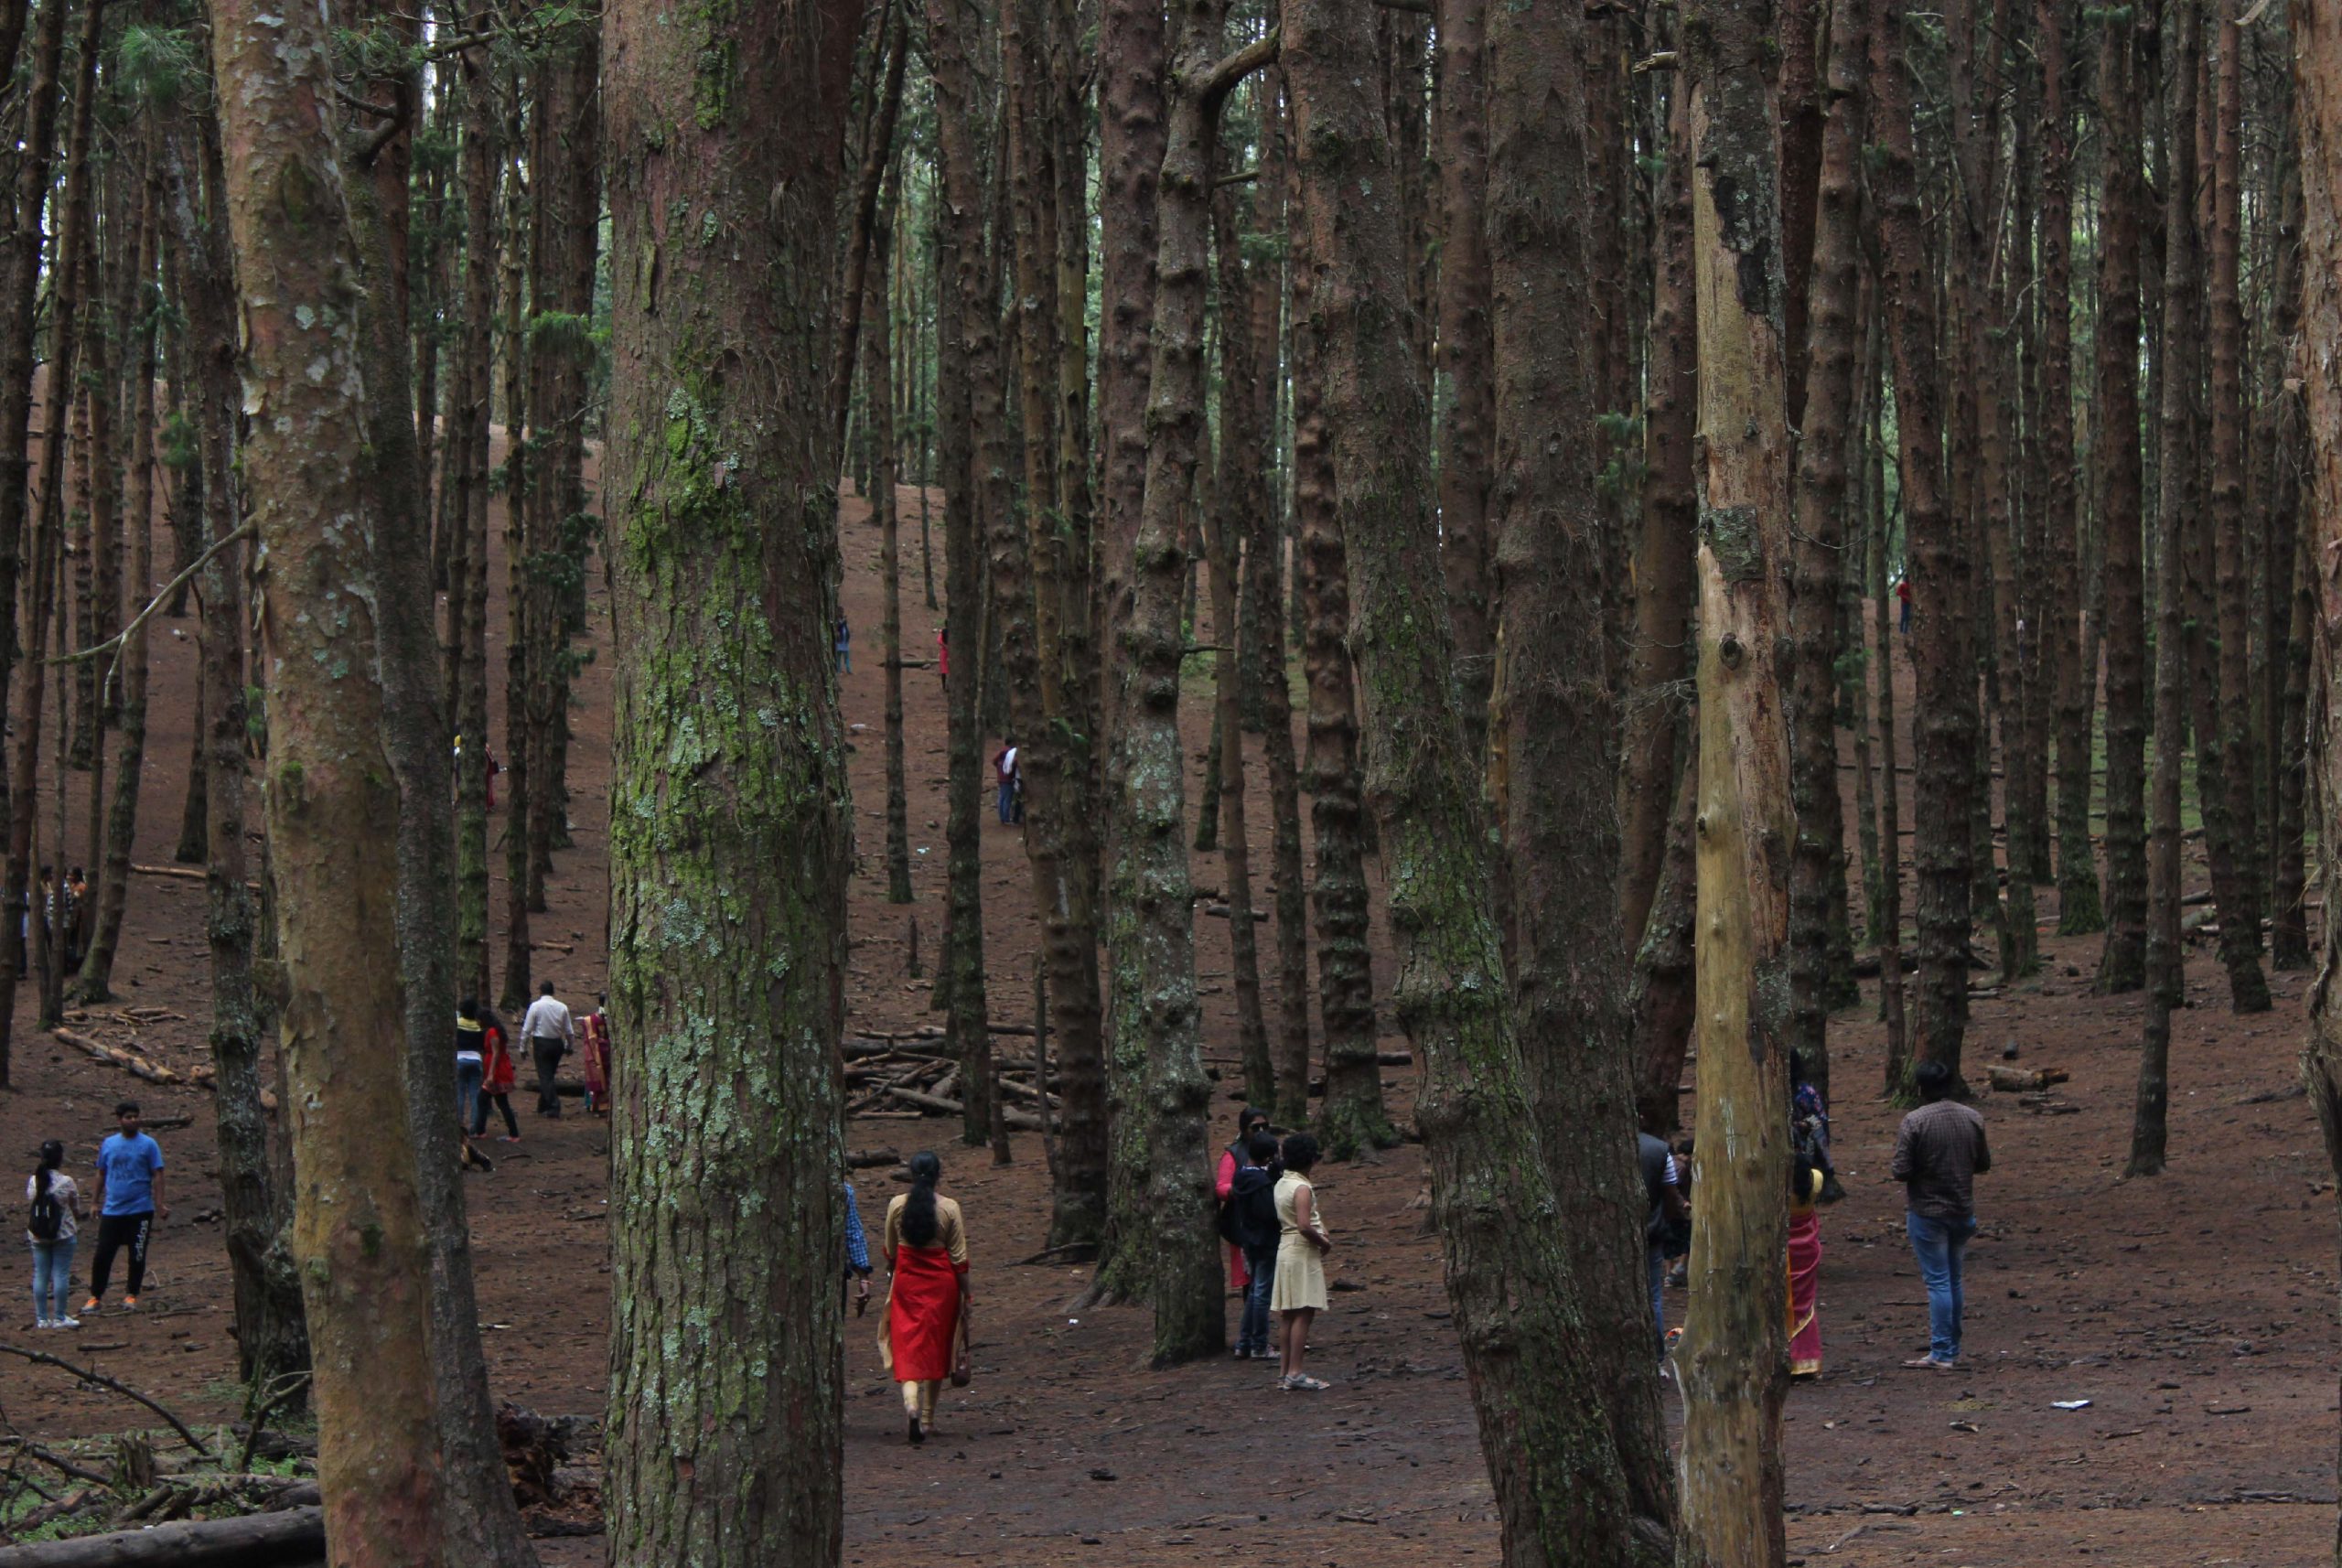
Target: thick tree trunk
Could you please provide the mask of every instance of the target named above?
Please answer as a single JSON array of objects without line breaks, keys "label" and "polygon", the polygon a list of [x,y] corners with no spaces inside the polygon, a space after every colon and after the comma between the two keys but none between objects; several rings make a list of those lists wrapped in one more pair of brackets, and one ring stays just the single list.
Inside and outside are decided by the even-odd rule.
[{"label": "thick tree trunk", "polygon": [[2137,990],[2145,981],[2147,867],[2145,836],[2145,658],[2142,456],[2140,446],[2139,368],[2142,185],[2139,176],[2142,122],[2135,64],[2135,29],[2129,16],[2111,12],[2103,23],[2099,90],[2107,149],[2100,161],[2105,184],[2100,203],[2093,438],[2103,596],[2102,641],[2106,669],[2106,933],[2094,986],[2101,995]]},{"label": "thick tree trunk", "polygon": [[[258,539],[269,565],[258,620],[269,676],[268,832],[282,935],[283,1037],[297,1182],[293,1240],[319,1375],[315,1388],[329,1555],[338,1563],[434,1565],[446,1561],[430,1343],[430,1256],[408,1129],[403,975],[381,957],[394,949],[398,866],[394,839],[378,829],[398,811],[375,664],[376,564],[365,530],[363,346],[353,302],[360,293],[331,124],[320,115],[333,88],[326,19],[219,0],[211,11],[228,211],[243,299],[244,406],[252,416],[244,463]],[[214,904],[220,896],[223,823],[214,811]],[[215,756],[242,743],[215,730]]]},{"label": "thick tree trunk", "polygon": [[1912,1060],[1941,1060],[1957,1073],[1966,1021],[1971,910],[1970,822],[1978,731],[1975,671],[1971,655],[1970,558],[1961,521],[1941,493],[1942,431],[1934,294],[1918,202],[1912,120],[1915,89],[1906,51],[1904,7],[1897,0],[1879,0],[1871,33],[1872,138],[1878,150],[1871,173],[1896,381],[1900,483],[1915,611],[1911,648],[1916,677],[1915,866],[1917,872],[1919,983]]},{"label": "thick tree trunk", "polygon": [[1694,253],[1703,461],[1698,563],[1700,730],[1697,876],[1703,923],[1696,956],[1701,1084],[1696,1135],[1703,1150],[1729,1149],[1727,1160],[1703,1159],[1693,1220],[1692,1305],[1676,1364],[1686,1401],[1680,1564],[1779,1564],[1783,1560],[1781,1415],[1787,1387],[1787,1165],[1789,894],[1795,827],[1776,644],[1788,627],[1782,576],[1789,552],[1790,486],[1778,248],[1782,232],[1765,36],[1754,14],[1702,3],[1684,15],[1693,167]]},{"label": "thick tree trunk", "polygon": [[[2169,1092],[2168,1068],[2173,1011],[2186,1003],[2180,911],[2182,860],[2181,788],[2184,749],[2175,740],[2185,726],[2181,544],[2180,473],[2193,465],[2167,458],[2163,468],[2163,503],[2158,510],[2162,541],[2158,557],[2154,698],[2157,745],[2152,789],[2146,954],[2147,993],[2126,1177],[2157,1175],[2165,1168]],[[2165,375],[2162,415],[2167,442],[2175,421],[2186,419],[2193,391],[2179,375]],[[2170,176],[2184,190],[2188,163],[2184,136]],[[2194,72],[2182,70],[2175,99],[2193,100]],[[2185,50],[2193,6],[2181,6],[2180,48]],[[2166,284],[2166,304],[2186,291]],[[2166,343],[2174,323],[2166,315]]]},{"label": "thick tree trunk", "polygon": [[1617,714],[1608,639],[1586,633],[1605,620],[1609,521],[1581,436],[1595,425],[1602,391],[1592,240],[1581,219],[1594,200],[1585,172],[1595,151],[1585,84],[1551,66],[1585,52],[1588,25],[1580,8],[1548,3],[1491,7],[1487,17],[1488,214],[1494,413],[1488,519],[1496,567],[1502,650],[1498,714],[1509,783],[1500,799],[1512,904],[1513,999],[1528,1085],[1557,1200],[1575,1218],[1565,1232],[1598,1380],[1635,1517],[1666,1520],[1673,1509],[1666,1435],[1648,1340],[1647,1196],[1637,1166],[1627,949],[1618,918]]},{"label": "thick tree trunk", "polygon": [[544,454],[532,438],[529,370],[543,354],[528,328],[525,279],[532,207],[541,207],[546,192],[542,179],[532,188],[521,171],[529,156],[516,109],[508,127],[505,151],[515,166],[505,169],[502,184],[500,296],[501,410],[506,436],[503,486],[506,587],[505,707],[504,956],[499,1006],[509,1015],[520,1015],[535,995],[530,913],[541,905],[533,853],[541,806],[535,786],[540,729],[532,695],[542,654],[543,603],[532,561],[544,543],[536,521]]},{"label": "thick tree trunk", "polygon": [[[458,767],[456,781],[457,918],[456,976],[458,993],[486,1004],[490,998],[489,744],[487,672],[488,528],[492,326],[495,301],[496,189],[501,135],[485,48],[467,50],[461,62],[464,105],[461,165],[466,215],[462,334],[450,403],[449,466],[455,483],[444,488],[457,542],[451,552],[449,610],[454,671],[453,708]],[[490,14],[476,9],[471,30],[487,31]],[[518,831],[519,819],[508,811],[508,829]]]},{"label": "thick tree trunk", "polygon": [[1665,158],[1655,201],[1654,285],[1648,337],[1649,394],[1645,405],[1643,515],[1634,564],[1635,615],[1628,655],[1627,696],[1619,788],[1623,866],[1620,889],[1621,927],[1629,942],[1644,942],[1672,830],[1679,736],[1683,735],[1694,543],[1697,515],[1693,456],[1696,419],[1696,349],[1690,266],[1689,131],[1681,93],[1671,95]]},{"label": "thick tree trunk", "polygon": [[2245,490],[2246,407],[2243,367],[2245,324],[2239,297],[2243,118],[2241,35],[2234,11],[2222,9],[2218,22],[2213,184],[2214,218],[2208,241],[2209,376],[2211,470],[2209,515],[2216,564],[2217,676],[2215,695],[2222,759],[2221,784],[2229,840],[2229,893],[2215,889],[2220,918],[2220,955],[2229,974],[2232,1008],[2237,1013],[2266,1011],[2273,1004],[2260,962],[2263,877],[2257,785],[2260,774],[2253,743]]},{"label": "thick tree trunk", "polygon": [[[837,454],[827,403],[836,187],[855,28],[845,0],[707,9],[682,18],[661,0],[615,0],[603,13],[614,297],[611,443],[617,736],[612,806],[612,978],[618,1047],[612,1127],[613,1320],[607,1489],[611,1561],[620,1568],[835,1563],[842,1541],[841,1082],[838,1075],[852,814],[833,661]],[[732,1197],[677,1203],[678,1183]]]},{"label": "thick tree trunk", "polygon": [[[29,430],[35,376],[37,290],[43,270],[43,224],[60,91],[60,67],[68,0],[46,0],[33,32],[31,71],[26,90],[22,141],[16,156],[15,217],[0,269],[0,712],[7,709],[19,647],[19,601],[25,573],[31,472]],[[0,943],[0,1087],[8,1087],[17,972],[27,957],[22,937],[29,907],[25,877],[15,863],[13,841],[5,882],[0,884],[0,917],[7,934]],[[14,790],[14,766],[0,744],[0,791]],[[13,824],[17,809],[14,799],[0,799],[0,809]],[[13,3],[9,18],[14,28],[23,25]],[[36,741],[27,735],[19,744],[29,748]],[[35,643],[34,670],[40,656]],[[61,250],[49,258],[53,268]]]},{"label": "thick tree trunk", "polygon": [[1457,725],[1428,453],[1429,419],[1412,346],[1406,265],[1390,145],[1371,89],[1372,33],[1368,7],[1286,0],[1283,20],[1324,393],[1320,414],[1333,451],[1353,606],[1352,636],[1367,693],[1369,789],[1388,864],[1400,976],[1392,1004],[1424,1064],[1417,1116],[1427,1138],[1435,1228],[1446,1253],[1446,1279],[1499,1508],[1509,1565],[1662,1561],[1665,1522],[1634,1516],[1595,1369],[1595,1353],[1560,1228],[1507,996],[1476,771]]}]

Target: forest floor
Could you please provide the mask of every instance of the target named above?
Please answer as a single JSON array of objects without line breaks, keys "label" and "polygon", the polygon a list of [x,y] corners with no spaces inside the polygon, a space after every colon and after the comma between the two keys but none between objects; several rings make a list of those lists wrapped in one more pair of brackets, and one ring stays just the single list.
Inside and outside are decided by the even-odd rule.
[{"label": "forest floor", "polygon": [[[2336,1530],[2336,1206],[2313,1115],[2295,1085],[2307,977],[2277,975],[2275,1013],[2233,1018],[2208,945],[2195,947],[2172,1053],[2171,1169],[2154,1179],[2122,1182],[2142,1000],[2089,995],[2099,940],[2055,938],[2055,891],[2044,888],[2042,975],[1974,1004],[1971,1058],[2067,1069],[2054,1110],[1984,1096],[1996,1164],[1978,1186],[1982,1230],[1969,1260],[1968,1370],[1950,1376],[1900,1369],[1927,1341],[1924,1298],[1885,1170],[1896,1119],[1875,1098],[1884,1046],[1869,1001],[1832,1021],[1837,1164],[1852,1196],[1823,1215],[1825,1376],[1790,1393],[1787,1424],[1790,1556],[1813,1564],[2305,1564],[2328,1561]],[[1432,1240],[1409,1205],[1423,1180],[1416,1145],[1320,1172],[1338,1294],[1317,1326],[1311,1369],[1334,1385],[1319,1395],[1282,1394],[1266,1368],[1230,1360],[1147,1371],[1143,1312],[1072,1312],[1086,1270],[1039,1262],[1048,1186],[1037,1137],[1019,1133],[1010,1166],[955,1144],[951,1122],[870,1116],[848,1130],[851,1147],[940,1148],[972,1230],[979,1330],[972,1387],[946,1394],[935,1440],[908,1448],[865,1318],[848,1329],[846,1561],[876,1568],[936,1561],[1186,1564],[1233,1553],[1353,1568],[1497,1556],[1497,1526]],[[0,1334],[100,1369],[199,1421],[231,1420],[239,1406],[208,1091],[145,1084],[34,1031],[28,993],[16,1018],[16,1091],[0,1096],[0,1146],[25,1169],[42,1137],[63,1137],[82,1176],[118,1097],[140,1098],[169,1158],[173,1217],[160,1228],[141,1310],[95,1315],[72,1337],[31,1335],[18,1283]],[[520,1092],[524,1142],[486,1145],[498,1169],[467,1179],[487,1348],[496,1396],[548,1413],[601,1414],[607,1359],[606,1126],[576,1114],[538,1120]],[[862,860],[854,883],[850,1026],[897,1030],[930,1022],[928,983],[908,974],[908,922],[917,919],[931,975],[944,887],[944,710],[933,671],[906,671],[914,908],[883,902],[883,699],[876,527],[848,499],[843,550],[856,664],[844,682]],[[136,876],[118,978],[124,1005],[168,1011],[141,1023],[102,1007],[73,1026],[184,1068],[202,1059],[208,995],[199,881]],[[576,1004],[602,983],[609,690],[605,660],[584,672],[571,759],[576,847],[560,856],[536,963]],[[154,722],[135,860],[167,865],[177,838],[194,708],[193,622],[156,623]],[[1020,841],[986,809],[987,949],[995,1018],[1027,1016],[1034,936]],[[46,1440],[95,1438],[134,1423],[134,1408],[57,1369],[0,1363],[0,1424]],[[1197,920],[1208,1056],[1235,1081],[1226,921]],[[904,491],[905,657],[930,658],[939,620],[920,594],[918,493]],[[593,1538],[542,1541],[548,1564],[599,1563],[602,1544]],[[1269,815],[1254,750],[1250,819],[1264,881]],[[860,1176],[864,1217],[881,1215],[894,1178],[883,1166]],[[1192,801],[1209,713],[1189,704]],[[1385,1074],[1403,1122],[1413,1071]],[[1378,981],[1388,982],[1389,941],[1377,918]],[[500,668],[502,611],[494,610],[491,657]],[[76,844],[86,777],[72,779]],[[597,573],[596,635],[608,624]]]}]

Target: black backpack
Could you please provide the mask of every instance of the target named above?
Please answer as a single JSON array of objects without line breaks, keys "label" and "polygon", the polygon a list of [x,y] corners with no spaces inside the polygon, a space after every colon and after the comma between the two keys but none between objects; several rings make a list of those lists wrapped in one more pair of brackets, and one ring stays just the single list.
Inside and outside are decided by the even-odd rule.
[{"label": "black backpack", "polygon": [[1239,1167],[1229,1199],[1220,1206],[1219,1230],[1223,1240],[1239,1248],[1260,1248],[1273,1244],[1279,1238],[1282,1227],[1275,1209],[1274,1191],[1277,1173],[1275,1167]]},{"label": "black backpack", "polygon": [[58,1240],[63,1225],[63,1207],[57,1196],[54,1180],[39,1185],[31,1206],[27,1227],[28,1232],[35,1240],[47,1242]]}]

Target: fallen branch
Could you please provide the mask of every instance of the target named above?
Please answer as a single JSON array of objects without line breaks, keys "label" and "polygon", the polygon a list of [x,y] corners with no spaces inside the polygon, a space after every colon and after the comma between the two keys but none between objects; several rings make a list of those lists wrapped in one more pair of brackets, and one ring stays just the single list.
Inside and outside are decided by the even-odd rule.
[{"label": "fallen branch", "polygon": [[7,1444],[30,1457],[50,1466],[70,1477],[102,1485],[111,1485],[113,1478],[111,1475],[83,1466],[21,1436],[11,1435],[0,1438],[0,1443]]},{"label": "fallen branch", "polygon": [[63,1027],[56,1027],[50,1031],[53,1036],[67,1044],[81,1049],[92,1057],[121,1068],[142,1079],[162,1085],[178,1085],[188,1081],[184,1075],[135,1051],[102,1043]]},{"label": "fallen branch", "polygon": [[[960,1101],[903,1088],[887,1090],[889,1096],[925,1110],[952,1115],[964,1114],[964,1106]],[[1030,1131],[1040,1131],[1040,1120],[1031,1113],[1012,1108],[1003,1108],[1004,1118],[1009,1126]]]},{"label": "fallen branch", "polygon": [[0,1550],[0,1568],[289,1568],[323,1560],[326,1532],[320,1506],[217,1520],[186,1521],[156,1527]]},{"label": "fallen branch", "polygon": [[[0,1341],[0,1352],[17,1356],[36,1365],[49,1365],[64,1370],[88,1382],[110,1389],[143,1405],[163,1418],[196,1453],[210,1457],[210,1450],[178,1417],[156,1401],[106,1375],[66,1361],[52,1355]],[[5,1560],[0,1560],[0,1568],[5,1568]]]}]

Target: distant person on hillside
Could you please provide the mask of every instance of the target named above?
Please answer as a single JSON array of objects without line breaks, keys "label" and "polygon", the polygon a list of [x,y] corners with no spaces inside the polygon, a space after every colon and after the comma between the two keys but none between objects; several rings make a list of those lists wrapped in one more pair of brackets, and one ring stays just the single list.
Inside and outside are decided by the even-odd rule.
[{"label": "distant person on hillside", "polygon": [[[1270,1118],[1266,1112],[1249,1105],[1241,1110],[1236,1137],[1219,1154],[1214,1171],[1214,1193],[1224,1213],[1230,1200],[1236,1174],[1245,1160],[1250,1137],[1255,1130],[1267,1128]],[[1247,1288],[1248,1273],[1242,1248],[1231,1238],[1228,1238],[1227,1259],[1230,1293],[1241,1294]]]},{"label": "distant person on hillside", "polygon": [[882,1352],[902,1392],[908,1442],[922,1444],[934,1420],[936,1396],[945,1377],[964,1383],[967,1374],[969,1256],[962,1211],[957,1202],[936,1193],[943,1169],[936,1154],[920,1151],[908,1161],[912,1190],[891,1198],[885,1221],[883,1249],[891,1274]]},{"label": "distant person on hillside", "polygon": [[491,1104],[500,1114],[507,1132],[498,1141],[508,1144],[521,1142],[520,1127],[510,1099],[518,1079],[508,1031],[493,1010],[483,1010],[478,1015],[484,1029],[484,1075],[468,1130],[473,1138],[484,1135]]},{"label": "distant person on hillside", "polygon": [[1973,1213],[1972,1179],[1991,1168],[1984,1119],[1973,1109],[1949,1098],[1955,1079],[1950,1068],[1939,1061],[1922,1061],[1913,1073],[1921,1105],[1901,1122],[1890,1166],[1891,1177],[1907,1184],[1907,1230],[1928,1295],[1930,1339],[1928,1355],[1904,1362],[1907,1367],[1952,1370],[1961,1357],[1963,1303],[1962,1275],[1965,1250],[1977,1227]]},{"label": "distant person on hillside", "polygon": [[611,1057],[610,1035],[606,1012],[607,995],[597,993],[594,1010],[576,1021],[581,1048],[581,1064],[585,1077],[586,1111],[592,1115],[606,1116],[608,1112],[608,1079]]},{"label": "distant person on hillside", "polygon": [[939,627],[936,637],[938,654],[938,670],[942,689],[948,695],[949,684],[949,655],[948,628]]},{"label": "distant person on hillside", "polygon": [[1894,591],[1899,606],[1899,632],[1907,637],[1911,628],[1913,592],[1907,575],[1897,579]]},{"label": "distant person on hillside", "polygon": [[849,618],[841,613],[836,618],[834,626],[833,645],[838,674],[849,674],[852,669],[851,660],[852,638]]},{"label": "distant person on hillside", "polygon": [[37,1170],[28,1177],[27,1190],[29,1211],[27,1236],[33,1258],[33,1293],[37,1328],[78,1328],[80,1321],[68,1314],[73,1254],[76,1251],[81,1208],[77,1183],[61,1170],[65,1151],[61,1141],[50,1140],[41,1144]]},{"label": "distant person on hillside", "polygon": [[167,1219],[170,1210],[164,1197],[164,1156],[155,1139],[143,1132],[139,1103],[124,1100],[115,1108],[119,1131],[104,1139],[98,1155],[97,1202],[100,1217],[89,1296],[82,1310],[84,1316],[99,1311],[106,1293],[115,1255],[125,1247],[130,1251],[124,1308],[135,1308],[144,1282],[152,1231],[157,1219]]},{"label": "distant person on hillside", "polygon": [[1648,1288],[1654,1319],[1654,1330],[1660,1354],[1664,1355],[1666,1325],[1663,1300],[1663,1287],[1671,1240],[1678,1229],[1688,1226],[1689,1209],[1679,1178],[1679,1167],[1668,1144],[1646,1127],[1638,1134],[1638,1159],[1646,1198],[1645,1237]]},{"label": "distant person on hillside", "polygon": [[560,1062],[575,1043],[576,1028],[569,1008],[556,998],[554,983],[550,979],[543,983],[539,997],[527,1008],[521,1029],[534,1065],[538,1081],[537,1114],[555,1119],[561,1116],[556,1078]]},{"label": "distant person on hillside", "polygon": [[1316,1314],[1327,1306],[1327,1291],[1323,1257],[1332,1248],[1308,1176],[1320,1155],[1316,1141],[1307,1133],[1293,1133],[1284,1140],[1282,1152],[1284,1169],[1274,1186],[1273,1204],[1281,1226],[1270,1307],[1281,1316],[1281,1388],[1286,1391],[1320,1391],[1329,1385],[1303,1371],[1309,1333]]},{"label": "distant person on hillside", "polygon": [[1245,1272],[1244,1304],[1234,1356],[1238,1359],[1267,1359],[1282,1358],[1270,1345],[1270,1319],[1282,1228],[1275,1207],[1275,1187],[1283,1173],[1278,1144],[1262,1118],[1243,1142],[1244,1155],[1233,1174],[1223,1234],[1241,1249],[1241,1264]]},{"label": "distant person on hillside", "polygon": [[1791,1151],[1789,1221],[1787,1244],[1790,1369],[1792,1379],[1818,1378],[1821,1369],[1821,1339],[1818,1316],[1818,1285],[1822,1250],[1819,1235],[1819,1207],[1823,1187],[1823,1175],[1799,1151]]}]

